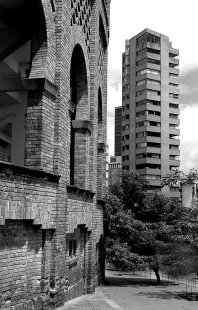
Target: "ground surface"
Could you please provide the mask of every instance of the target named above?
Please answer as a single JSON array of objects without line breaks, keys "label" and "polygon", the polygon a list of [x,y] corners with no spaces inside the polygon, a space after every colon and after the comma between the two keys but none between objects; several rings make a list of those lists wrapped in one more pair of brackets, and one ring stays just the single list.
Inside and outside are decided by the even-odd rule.
[{"label": "ground surface", "polygon": [[106,271],[106,284],[97,289],[93,295],[86,295],[69,302],[63,307],[59,308],[59,310],[109,310],[113,309],[122,310],[184,310],[198,310],[198,301],[187,300],[185,297],[186,288],[185,283],[169,283],[165,282],[160,285],[156,285],[155,281],[145,281],[145,278],[143,274],[138,274],[134,275],[121,273],[113,271]]}]

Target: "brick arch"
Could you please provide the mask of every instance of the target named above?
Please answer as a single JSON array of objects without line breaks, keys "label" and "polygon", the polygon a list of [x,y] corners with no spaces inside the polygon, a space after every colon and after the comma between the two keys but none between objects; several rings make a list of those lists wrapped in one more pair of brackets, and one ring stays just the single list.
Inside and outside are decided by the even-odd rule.
[{"label": "brick arch", "polygon": [[75,105],[75,111],[74,115],[75,119],[81,119],[88,120],[89,118],[89,110],[88,91],[88,87],[87,72],[85,59],[83,51],[80,45],[78,43],[74,48],[72,55],[71,61],[70,74],[70,92],[71,100]]},{"label": "brick arch", "polygon": [[86,189],[88,189],[89,163],[90,153],[90,138],[91,134],[90,111],[89,88],[88,72],[87,68],[86,59],[84,52],[80,44],[78,42],[74,47],[71,58],[70,73],[70,101],[73,108],[71,110],[71,124],[70,147],[70,184]]},{"label": "brick arch", "polygon": [[[87,47],[85,41],[85,37],[80,26],[76,25],[73,25],[71,29],[71,43],[70,48],[71,58],[69,59],[73,60],[72,59],[73,52],[76,46],[80,46],[81,49],[83,54],[86,67],[87,74],[88,90],[88,102],[90,102],[90,71],[89,64],[90,62],[88,54]],[[71,68],[71,64],[70,62],[70,66]]]},{"label": "brick arch", "polygon": [[103,120],[103,116],[102,103],[102,96],[101,87],[99,87],[98,90],[98,124],[102,124]]},{"label": "brick arch", "polygon": [[55,76],[55,68],[56,60],[55,56],[56,52],[55,31],[55,24],[54,20],[55,16],[54,10],[55,8],[54,6],[50,6],[43,0],[36,0],[33,7],[34,11],[34,17],[35,15],[34,21],[32,26],[32,30],[33,34],[31,42],[31,63],[30,78],[41,78],[46,77],[49,81],[54,82]]}]

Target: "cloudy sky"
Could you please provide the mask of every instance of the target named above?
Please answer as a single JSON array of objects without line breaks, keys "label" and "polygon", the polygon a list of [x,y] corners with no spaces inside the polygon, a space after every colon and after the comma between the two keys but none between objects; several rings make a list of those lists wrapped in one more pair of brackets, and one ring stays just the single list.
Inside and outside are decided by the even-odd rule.
[{"label": "cloudy sky", "polygon": [[167,35],[172,43],[173,47],[180,50],[180,92],[181,94],[180,99],[181,107],[180,120],[181,124],[180,126],[181,134],[180,138],[181,144],[181,170],[186,172],[191,168],[198,168],[198,19],[197,15],[198,9],[198,0],[192,0],[185,1],[179,0],[165,0],[161,1],[157,0],[143,0],[139,1],[125,0],[111,0],[111,15],[110,34],[108,80],[108,137],[110,149],[109,154],[114,156],[114,119],[115,107],[121,105],[121,56],[124,51],[125,39],[129,39],[144,29],[148,28]]}]

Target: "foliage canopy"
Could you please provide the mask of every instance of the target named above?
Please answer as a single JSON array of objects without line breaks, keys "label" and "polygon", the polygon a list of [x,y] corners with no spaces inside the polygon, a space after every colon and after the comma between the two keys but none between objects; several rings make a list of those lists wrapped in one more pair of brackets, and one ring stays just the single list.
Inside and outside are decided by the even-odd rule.
[{"label": "foliage canopy", "polygon": [[[106,239],[106,260],[121,269],[126,270],[142,269],[148,266],[154,270],[158,282],[160,282],[159,272],[159,268],[165,269],[168,273],[176,275],[181,272],[185,273],[190,272],[195,268],[196,262],[194,253],[198,250],[198,229],[197,225],[198,215],[198,210],[190,210],[183,207],[179,201],[170,199],[157,192],[149,193],[146,192],[146,183],[136,174],[132,172],[123,172],[121,183],[113,186],[107,200],[104,212],[104,224]],[[182,262],[180,253],[182,253],[184,259]]]}]

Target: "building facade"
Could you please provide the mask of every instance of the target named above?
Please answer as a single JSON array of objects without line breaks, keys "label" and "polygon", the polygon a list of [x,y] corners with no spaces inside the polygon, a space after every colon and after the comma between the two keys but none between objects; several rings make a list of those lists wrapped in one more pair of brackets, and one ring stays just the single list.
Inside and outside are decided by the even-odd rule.
[{"label": "building facade", "polygon": [[121,179],[122,171],[122,157],[120,156],[112,156],[110,157],[109,170],[109,187],[110,187],[115,184],[120,183]]},{"label": "building facade", "polygon": [[115,132],[114,149],[114,155],[117,156],[121,156],[122,152],[122,106],[118,106],[120,107],[115,107]]},{"label": "building facade", "polygon": [[[146,29],[131,39],[125,41],[125,49],[122,60],[122,104],[123,108],[122,133],[122,161],[123,169],[136,171],[143,178],[149,182],[149,190],[160,190],[161,178],[172,170],[179,168],[180,163],[179,158],[180,152],[179,147],[180,143],[179,138],[179,78],[178,59],[179,51],[173,47],[167,36],[148,29]],[[168,191],[167,195],[171,197],[180,197],[179,190],[174,188],[172,192]]]},{"label": "building facade", "polygon": [[1,2],[0,57],[0,74],[1,78],[0,93],[0,151],[0,308],[9,310],[24,309],[54,309],[68,300],[87,293],[92,293],[101,281],[103,274],[103,206],[106,193],[106,128],[107,82],[107,52],[109,32],[109,20],[110,0],[10,0]]}]

